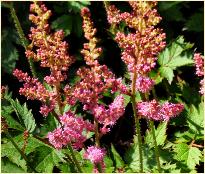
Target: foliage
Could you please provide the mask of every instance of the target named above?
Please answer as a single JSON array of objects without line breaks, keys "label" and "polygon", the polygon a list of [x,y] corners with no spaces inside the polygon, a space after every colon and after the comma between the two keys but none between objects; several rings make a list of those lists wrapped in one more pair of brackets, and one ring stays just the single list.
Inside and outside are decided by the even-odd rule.
[{"label": "foliage", "polygon": [[[61,2],[45,2],[46,6],[52,11],[52,15],[48,22],[51,27],[51,34],[63,29],[65,37],[62,42],[66,41],[69,46],[67,50],[70,57],[75,57],[75,61],[66,72],[62,71],[68,78],[56,85],[47,83],[43,77],[48,76],[53,69],[39,67],[39,62],[32,63],[25,57],[25,48],[29,50],[33,43],[28,46],[21,43],[22,40],[26,41],[30,32],[28,28],[32,26],[28,19],[30,3],[2,2],[2,18],[3,22],[2,29],[2,58],[1,121],[2,128],[1,137],[1,173],[28,173],[32,172],[41,173],[90,173],[98,171],[109,173],[137,173],[141,171],[141,151],[143,162],[143,173],[203,173],[204,153],[204,96],[199,94],[199,82],[202,78],[195,75],[196,70],[194,56],[196,52],[203,52],[203,41],[199,39],[203,37],[203,4],[199,2],[184,2],[180,1],[166,2],[160,1],[156,7],[162,19],[160,26],[166,33],[166,47],[158,54],[155,68],[143,75],[151,78],[155,83],[151,91],[144,93],[139,90],[133,90],[134,78],[132,73],[121,58],[132,40],[127,41],[127,45],[123,49],[116,38],[117,32],[135,35],[134,23],[127,25],[126,19],[115,24],[108,24],[107,16],[108,6],[113,5],[123,13],[132,11],[130,5],[126,2],[115,2],[63,1]],[[53,109],[44,118],[39,112],[40,102],[28,100],[19,95],[19,87],[12,74],[16,67],[27,71],[30,76],[36,70],[38,82],[32,85],[28,83],[34,90],[29,92],[38,93],[39,89],[37,84],[41,83],[45,90],[50,96],[42,101],[43,106],[52,106],[52,100],[62,100],[62,106],[56,102]],[[160,104],[168,103],[183,103],[184,111],[169,120],[153,121],[154,127],[150,126],[148,118],[139,114],[138,110],[133,110],[138,103],[151,101],[153,99],[158,100]],[[102,83],[97,84],[98,88],[93,89],[97,97],[95,109],[86,109],[89,105],[82,102],[76,95],[69,99],[73,89],[78,89],[77,85],[88,77],[92,80],[92,73],[96,75]],[[61,148],[57,148],[51,140],[54,132],[58,128],[70,131],[71,141]],[[124,114],[106,126],[95,118],[103,117],[104,112],[109,113],[113,111],[120,112],[115,105],[121,102]],[[105,78],[100,70],[105,64],[113,75],[111,83],[112,88],[108,88],[101,93],[97,93],[103,83],[110,80]],[[80,142],[75,142],[75,137],[86,119],[92,128],[86,125],[81,132],[85,140],[82,147],[77,148],[73,145]],[[94,146],[102,153],[102,161],[96,162],[94,158],[97,154],[93,153],[91,158],[87,152],[88,148]],[[16,21],[10,12],[12,5],[19,21],[24,33],[19,34],[15,27]],[[68,126],[60,120],[71,111],[76,118]],[[89,62],[89,56],[99,63],[99,68],[95,71],[93,61]],[[88,32],[94,31],[90,36],[83,37],[87,28]],[[26,9],[24,14],[18,13],[21,8]],[[90,86],[86,84],[83,89],[92,90]],[[90,10],[91,16],[86,13],[87,6]],[[140,130],[141,142],[137,131],[139,126]],[[82,71],[79,78],[79,69],[83,71],[86,67],[86,73]],[[68,99],[77,100],[73,105]],[[91,25],[86,17],[92,17]],[[61,141],[69,137],[62,135]],[[167,115],[175,111],[168,110]],[[145,107],[145,110],[152,111],[152,109]],[[103,121],[110,121],[111,116]],[[89,22],[88,28],[84,25]],[[97,34],[93,29],[97,28]],[[32,81],[27,77],[26,81]],[[113,80],[115,77],[119,83]],[[56,92],[58,96],[52,95]],[[34,50],[39,49],[34,46]],[[138,50],[132,54],[137,54]],[[93,96],[89,98],[90,102]],[[118,115],[114,114],[112,118]],[[191,8],[196,5],[195,9]],[[65,89],[69,89],[67,93]]]}]

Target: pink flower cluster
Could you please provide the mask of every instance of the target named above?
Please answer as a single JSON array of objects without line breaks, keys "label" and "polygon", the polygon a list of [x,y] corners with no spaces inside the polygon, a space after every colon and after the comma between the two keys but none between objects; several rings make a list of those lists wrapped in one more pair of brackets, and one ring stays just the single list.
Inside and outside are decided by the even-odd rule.
[{"label": "pink flower cluster", "polygon": [[121,94],[114,99],[113,103],[110,104],[108,109],[105,108],[105,106],[97,104],[92,108],[91,107],[92,113],[98,121],[99,123],[103,124],[103,127],[101,129],[101,133],[105,134],[105,133],[109,132],[109,128],[107,128],[107,126],[111,126],[115,124],[118,119],[123,115],[125,110],[124,105],[124,98]]},{"label": "pink flower cluster", "polygon": [[152,119],[158,121],[165,120],[163,121],[168,121],[169,119],[178,115],[182,112],[184,108],[183,104],[175,104],[167,102],[163,103],[165,104],[160,105],[156,100],[151,100],[153,101],[145,102],[138,102],[136,106],[138,111],[138,115],[143,116],[148,119]]},{"label": "pink flower cluster", "polygon": [[105,163],[103,161],[105,154],[106,153],[104,149],[98,147],[92,146],[88,147],[88,148],[84,154],[84,158],[87,159],[89,159],[94,165],[94,171],[92,172],[97,173],[99,173],[97,165],[100,164],[102,169],[102,172],[104,172],[105,167]]},{"label": "pink flower cluster", "polygon": [[83,143],[86,139],[86,135],[83,134],[83,131],[93,131],[94,128],[92,124],[87,121],[84,121],[81,117],[77,117],[76,115],[69,111],[62,116],[61,115],[60,120],[62,125],[63,126],[56,129],[52,132],[49,132],[47,136],[49,140],[49,141],[55,148],[60,149],[64,146],[68,145],[69,143],[72,144],[73,147],[77,149],[83,147]]},{"label": "pink flower cluster", "polygon": [[35,78],[31,78],[28,74],[21,71],[21,70],[16,69],[13,71],[13,75],[21,82],[25,82],[22,89],[21,87],[19,90],[19,92],[20,94],[26,96],[28,99],[35,100],[33,99],[40,100],[43,104],[40,109],[40,113],[45,116],[47,116],[49,112],[50,112],[54,109],[56,102],[56,96],[54,92],[51,92],[46,89],[41,82],[37,81],[39,80]]},{"label": "pink flower cluster", "polygon": [[155,84],[153,80],[148,77],[144,76],[146,77],[141,76],[137,78],[136,83],[136,89],[143,93],[147,93],[153,88],[154,84]]},{"label": "pink flower cluster", "polygon": [[[200,77],[204,77],[204,60],[203,56],[199,53],[195,53],[194,55],[194,59],[196,68],[196,75]],[[203,95],[204,93],[204,80],[203,78],[200,82],[200,86],[201,85],[199,93]]]},{"label": "pink flower cluster", "polygon": [[108,16],[108,20],[111,24],[115,24],[121,21],[123,21],[131,28],[135,29],[135,32],[127,34],[120,32],[117,33],[115,38],[119,45],[123,49],[122,56],[122,60],[127,64],[128,70],[132,73],[136,72],[142,75],[147,75],[155,66],[158,53],[165,47],[165,42],[163,41],[165,38],[165,33],[162,33],[162,29],[155,29],[154,26],[158,24],[161,18],[157,13],[157,9],[151,9],[156,6],[157,2],[137,1],[130,1],[129,3],[133,10],[131,13],[125,12],[121,13],[117,10],[115,6],[109,6],[107,12]]}]

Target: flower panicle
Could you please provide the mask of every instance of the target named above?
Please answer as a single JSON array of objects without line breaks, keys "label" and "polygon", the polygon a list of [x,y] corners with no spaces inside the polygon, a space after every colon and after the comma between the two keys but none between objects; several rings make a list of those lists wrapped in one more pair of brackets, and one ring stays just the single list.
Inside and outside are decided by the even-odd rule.
[{"label": "flower panicle", "polygon": [[156,6],[157,2],[141,1],[130,1],[129,3],[133,10],[130,13],[126,12],[120,13],[120,11],[116,9],[116,7],[112,5],[107,8],[108,22],[115,25],[121,21],[125,22],[128,27],[136,30],[128,34],[121,32],[117,32],[115,39],[119,46],[119,47],[123,49],[122,54],[122,59],[128,67],[128,71],[132,73],[136,72],[141,75],[146,75],[154,68],[156,64],[157,56],[161,50],[165,48],[165,42],[163,41],[166,37],[165,33],[163,33],[162,29],[157,28],[153,27],[160,22],[161,18],[158,14],[156,9],[152,9]]},{"label": "flower panicle", "polygon": [[138,110],[138,115],[142,116],[148,119],[159,121],[168,121],[171,120],[169,119],[178,115],[183,111],[184,107],[184,105],[180,103],[179,104],[175,104],[167,102],[163,103],[165,104],[160,105],[159,102],[154,99],[154,100],[146,102],[140,102],[136,104],[136,106]]},{"label": "flower panicle", "polygon": [[203,79],[201,79],[200,84],[200,88],[199,93],[202,95],[204,95],[204,57],[199,53],[195,53],[194,56],[194,60],[196,68],[196,75],[199,77],[203,77]]},{"label": "flower panicle", "polygon": [[71,110],[60,116],[60,121],[62,125],[62,126],[57,128],[53,131],[48,133],[47,138],[48,136],[49,141],[55,148],[60,149],[61,149],[71,143],[74,148],[77,149],[82,148],[83,146],[84,141],[86,140],[86,136],[83,133],[84,129],[87,133],[89,131],[93,131],[94,129],[93,125],[89,122],[82,119],[84,118],[78,117],[73,113],[72,114]]},{"label": "flower panicle", "polygon": [[[29,18],[35,25],[36,26],[31,28],[31,34],[29,34],[29,38],[32,42],[28,48],[25,53],[28,58],[33,58],[35,62],[36,61],[40,61],[42,67],[46,67],[50,68],[51,74],[50,76],[46,76],[44,80],[49,84],[54,85],[66,79],[66,76],[63,72],[67,71],[69,67],[74,61],[73,57],[69,55],[67,51],[68,47],[68,44],[64,41],[63,40],[64,36],[64,32],[61,30],[54,32],[56,33],[51,33],[50,27],[48,23],[48,19],[49,19],[51,15],[51,11],[46,8],[44,4],[37,2],[33,2],[35,3],[30,5],[30,10],[32,14],[30,14]],[[37,48],[35,53],[33,50],[32,50],[34,46]]]}]

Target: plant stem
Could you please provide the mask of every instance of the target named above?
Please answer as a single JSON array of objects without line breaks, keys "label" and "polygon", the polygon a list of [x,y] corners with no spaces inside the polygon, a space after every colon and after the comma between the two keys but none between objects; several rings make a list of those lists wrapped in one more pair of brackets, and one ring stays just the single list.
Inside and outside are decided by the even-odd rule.
[{"label": "plant stem", "polygon": [[98,122],[94,117],[94,122],[95,132],[95,136],[96,146],[99,147],[100,147],[99,135],[98,128]]},{"label": "plant stem", "polygon": [[80,173],[84,173],[83,172],[80,166],[80,165],[77,160],[76,158],[72,147],[70,143],[68,146],[69,151],[70,149],[71,155],[75,164],[77,168]]},{"label": "plant stem", "polygon": [[[16,14],[15,10],[12,3],[11,5],[9,5],[10,12],[14,22],[16,29],[21,41],[23,46],[25,49],[26,50],[27,50],[28,42],[24,34],[23,30]],[[30,57],[28,60],[30,67],[30,69],[32,73],[33,77],[37,77],[37,76],[34,65],[33,61]]]},{"label": "plant stem", "polygon": [[9,133],[9,132],[6,131],[5,133],[7,138],[8,138],[16,149],[21,155],[22,157],[26,162],[28,166],[29,168],[30,166],[30,168],[33,172],[38,173],[33,167],[29,161],[28,160],[26,156],[21,150],[15,142],[12,137]]},{"label": "plant stem", "polygon": [[143,173],[143,157],[142,154],[143,156],[142,152],[143,154],[142,149],[142,139],[140,131],[140,125],[139,120],[137,116],[136,103],[136,99],[135,99],[136,97],[135,92],[136,94],[135,87],[137,75],[135,70],[134,76],[133,74],[132,87],[132,94],[131,99],[132,105],[134,116],[136,127],[136,132],[138,140],[139,148],[139,152],[140,168],[140,173]]},{"label": "plant stem", "polygon": [[149,119],[149,123],[150,127],[154,142],[155,150],[155,155],[157,163],[158,171],[160,174],[161,172],[161,168],[159,156],[158,146],[157,143],[156,138],[154,125],[154,121],[150,120]]}]

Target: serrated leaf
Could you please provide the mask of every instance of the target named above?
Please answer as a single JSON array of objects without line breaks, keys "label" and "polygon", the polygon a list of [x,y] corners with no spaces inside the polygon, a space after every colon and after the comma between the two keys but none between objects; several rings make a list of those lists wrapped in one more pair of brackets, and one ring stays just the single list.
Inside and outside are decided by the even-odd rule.
[{"label": "serrated leaf", "polygon": [[185,52],[185,50],[187,50],[193,47],[193,44],[192,44],[185,42],[183,36],[180,36],[167,47],[164,51],[159,54],[158,62],[160,66],[161,66],[159,70],[162,76],[162,77],[167,78],[167,79],[171,85],[171,83],[174,75],[173,72],[177,67],[193,64],[192,56],[191,53]]},{"label": "serrated leaf", "polygon": [[70,34],[72,29],[72,16],[68,15],[63,15],[61,16],[54,21],[53,21],[51,25],[52,29],[56,29],[57,30],[62,29],[64,31],[65,35],[66,36]]},{"label": "serrated leaf", "polygon": [[200,159],[202,156],[201,152],[198,148],[194,147],[191,147],[186,144],[182,143],[181,144],[177,144],[174,149],[175,153],[176,151],[176,157],[175,155],[176,160],[181,161],[182,161],[186,164],[188,168],[193,169],[195,169],[195,167],[198,163],[199,164]]},{"label": "serrated leaf", "polygon": [[124,166],[124,162],[120,155],[119,154],[116,150],[114,146],[113,145],[112,143],[111,145],[111,150],[114,160],[114,164],[116,168],[123,168]]},{"label": "serrated leaf", "polygon": [[[167,123],[165,122],[161,122],[158,126],[156,130],[155,129],[155,134],[158,147],[160,145],[162,145],[163,146],[165,142],[167,136],[166,133]],[[149,131],[147,131],[146,134],[145,138],[145,142],[151,147],[154,147],[153,136],[151,132]]]},{"label": "serrated leaf", "polygon": [[[21,157],[21,155],[16,149],[10,141],[6,143],[1,145],[1,157],[7,157],[11,160],[10,161],[16,164],[22,168],[23,170],[27,171],[26,161]],[[19,147],[24,147],[23,146],[23,136],[22,134],[12,139],[16,142],[15,143],[19,145]],[[20,145],[21,143],[21,146]]]},{"label": "serrated leaf", "polygon": [[53,171],[54,166],[57,166],[59,162],[61,162],[64,155],[59,151],[58,151],[55,149],[44,146],[40,146],[35,153],[33,164],[35,168],[38,172],[48,173],[52,173]]},{"label": "serrated leaf", "polygon": [[198,109],[193,105],[191,105],[191,106],[188,113],[187,120],[189,127],[191,130],[200,135],[200,134],[203,135],[204,133],[204,106],[203,102],[199,105]]},{"label": "serrated leaf", "polygon": [[10,159],[5,158],[1,158],[1,173],[26,173],[26,171],[17,165],[13,163],[10,161],[8,160]]},{"label": "serrated leaf", "polygon": [[[129,167],[132,171],[133,172],[139,172],[140,170],[139,150],[136,136],[134,139],[134,141],[135,143],[126,151],[125,156],[125,160]],[[149,172],[153,171],[154,168],[156,168],[156,162],[153,150],[148,148],[147,144],[142,146],[143,154],[143,160],[144,172]]]},{"label": "serrated leaf", "polygon": [[11,104],[11,105],[15,111],[19,119],[28,131],[31,133],[33,132],[36,126],[35,120],[32,113],[31,114],[31,110],[28,110],[26,103],[24,103],[23,107],[18,100],[19,99],[14,100],[10,98],[9,101]]},{"label": "serrated leaf", "polygon": [[8,123],[9,128],[12,128],[18,130],[23,131],[24,129],[20,123],[15,119],[14,119],[12,115],[11,115],[14,110],[13,109],[11,106],[2,106],[1,115],[2,116],[6,119],[7,125]]},{"label": "serrated leaf", "polygon": [[173,70],[169,67],[160,67],[159,70],[161,77],[163,77],[167,79],[169,83],[170,85],[173,80],[174,75]]}]

